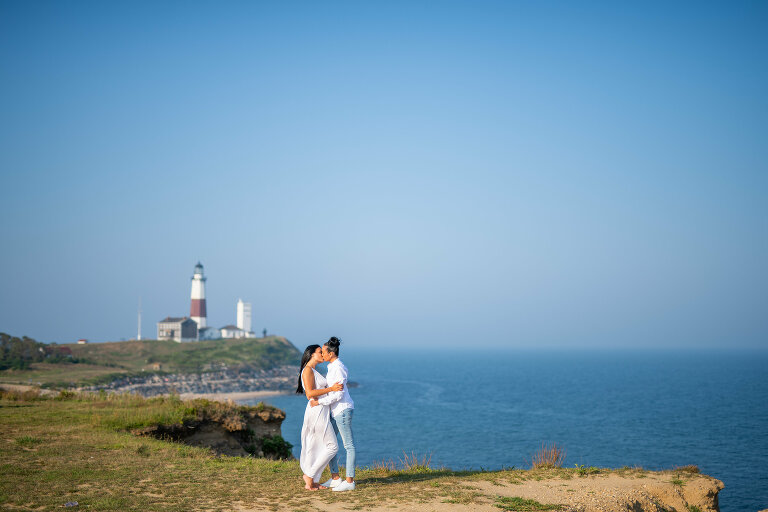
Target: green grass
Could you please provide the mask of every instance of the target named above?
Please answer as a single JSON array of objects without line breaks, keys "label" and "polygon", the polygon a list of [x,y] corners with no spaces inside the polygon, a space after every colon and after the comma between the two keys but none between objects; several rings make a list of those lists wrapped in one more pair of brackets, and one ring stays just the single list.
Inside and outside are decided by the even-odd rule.
[{"label": "green grass", "polygon": [[592,466],[588,467],[584,465],[576,464],[575,467],[576,473],[580,476],[587,476],[592,474],[596,474],[600,473],[600,469],[596,467]]},{"label": "green grass", "polygon": [[285,364],[298,363],[299,351],[284,338],[275,336],[265,338],[210,340],[190,343],[150,340],[79,345],[69,345],[74,356],[116,365],[121,368],[135,371],[139,371],[155,363],[161,364],[164,371],[201,371],[246,366],[258,369],[269,368],[277,364]]},{"label": "green grass", "polygon": [[[279,504],[280,509],[314,508],[310,500],[319,497],[302,491],[301,468],[296,460],[279,461],[249,457],[216,457],[210,450],[131,434],[130,428],[228,413],[235,415],[241,407],[201,400],[182,401],[175,397],[145,399],[135,395],[113,394],[70,395],[45,399],[27,394],[0,393],[0,446],[0,501],[9,507],[55,509],[70,501],[78,501],[81,508],[104,510],[178,511],[227,508],[238,502]],[[357,479],[363,491],[348,495],[325,493],[319,498],[328,503],[340,501],[365,509],[387,500],[394,502],[449,498],[469,503],[474,495],[448,486],[431,487],[429,483],[438,479],[443,481],[471,473],[413,467],[411,471],[358,468]]]},{"label": "green grass", "polygon": [[[82,509],[106,511],[176,511],[233,509],[239,506],[280,510],[314,510],[332,508],[363,510],[407,504],[450,503],[469,505],[494,503],[505,510],[558,510],[558,506],[505,498],[494,501],[494,494],[483,494],[479,485],[488,482],[501,487],[533,480],[568,480],[578,475],[577,468],[487,471],[458,471],[432,467],[428,456],[405,456],[396,463],[356,469],[358,489],[353,493],[307,493],[303,491],[302,473],[297,460],[272,460],[249,457],[214,456],[211,450],[132,434],[131,428],[205,417],[232,423],[249,409],[205,400],[183,401],[174,396],[148,399],[126,394],[62,394],[48,399],[33,393],[0,393],[0,469],[0,508],[58,510],[66,502],[77,501]],[[619,470],[631,479],[645,473],[641,468]],[[613,470],[600,469],[601,476]]]},{"label": "green grass", "polygon": [[33,446],[42,443],[43,441],[42,439],[26,435],[20,437],[16,439],[16,443],[21,446]]},{"label": "green grass", "polygon": [[[32,383],[46,387],[60,388],[75,385],[93,385],[107,383],[119,377],[145,375],[149,373],[186,373],[203,372],[224,369],[269,369],[275,366],[298,363],[300,353],[287,339],[277,336],[271,336],[264,338],[213,340],[186,343],[152,340],[98,343],[82,345],[74,344],[64,345],[71,349],[73,357],[90,363],[34,363],[26,370],[0,370],[0,382],[25,384]],[[154,364],[160,364],[160,370],[154,370]]]},{"label": "green grass", "polygon": [[506,511],[517,511],[521,512],[538,511],[559,510],[563,508],[562,505],[554,504],[543,504],[531,499],[526,499],[518,497],[502,497],[500,496],[496,498],[496,506]]}]

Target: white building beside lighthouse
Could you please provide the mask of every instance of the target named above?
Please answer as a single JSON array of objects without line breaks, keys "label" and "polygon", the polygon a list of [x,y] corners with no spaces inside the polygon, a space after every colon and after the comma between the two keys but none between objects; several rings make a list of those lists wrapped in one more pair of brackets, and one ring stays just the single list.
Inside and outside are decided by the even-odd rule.
[{"label": "white building beside lighthouse", "polygon": [[205,284],[206,278],[204,277],[202,264],[198,262],[194,269],[194,273],[192,278],[191,295],[191,300],[190,317],[197,323],[198,329],[204,329],[207,325],[207,315],[205,293]]},{"label": "white building beside lighthouse", "polygon": [[237,320],[237,327],[242,330],[246,332],[251,332],[251,312],[252,308],[251,303],[246,303],[239,299],[238,298],[237,307],[237,312],[236,316]]},{"label": "white building beside lighthouse", "polygon": [[251,303],[246,303],[239,299],[237,303],[236,315],[237,321],[237,325],[227,325],[219,329],[221,338],[254,338],[256,334],[251,331]]}]

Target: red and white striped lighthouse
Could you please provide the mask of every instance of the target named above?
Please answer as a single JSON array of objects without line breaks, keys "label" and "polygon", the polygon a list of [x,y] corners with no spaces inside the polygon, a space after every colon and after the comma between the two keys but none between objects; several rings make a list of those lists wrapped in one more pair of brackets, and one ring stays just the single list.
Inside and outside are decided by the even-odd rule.
[{"label": "red and white striped lighthouse", "polygon": [[205,283],[206,279],[203,274],[203,266],[199,261],[194,270],[194,274],[192,278],[191,297],[191,305],[190,316],[198,325],[198,329],[206,327],[207,321],[207,317],[205,293]]}]

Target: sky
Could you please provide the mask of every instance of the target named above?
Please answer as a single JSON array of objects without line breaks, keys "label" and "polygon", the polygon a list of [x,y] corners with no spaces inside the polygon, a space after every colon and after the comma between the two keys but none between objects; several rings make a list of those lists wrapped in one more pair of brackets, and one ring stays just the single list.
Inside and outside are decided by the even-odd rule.
[{"label": "sky", "polygon": [[198,260],[205,266],[209,326],[234,324],[237,299],[253,303],[253,329],[283,335],[300,347],[335,335],[351,346],[387,348],[601,348],[768,349],[768,31],[768,4],[763,2],[373,1],[124,2],[0,0],[0,331],[48,342],[105,341],[135,338],[140,299],[144,338],[153,338],[162,317],[189,315],[190,279]]}]

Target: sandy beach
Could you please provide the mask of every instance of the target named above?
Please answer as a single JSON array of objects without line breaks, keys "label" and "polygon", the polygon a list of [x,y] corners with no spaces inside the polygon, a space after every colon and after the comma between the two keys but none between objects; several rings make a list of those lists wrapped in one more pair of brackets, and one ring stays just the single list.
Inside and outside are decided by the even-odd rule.
[{"label": "sandy beach", "polygon": [[54,396],[59,394],[59,391],[50,390],[46,389],[42,389],[36,386],[21,384],[16,384],[2,383],[0,386],[0,390],[12,391],[19,392],[36,391],[45,396]]}]

